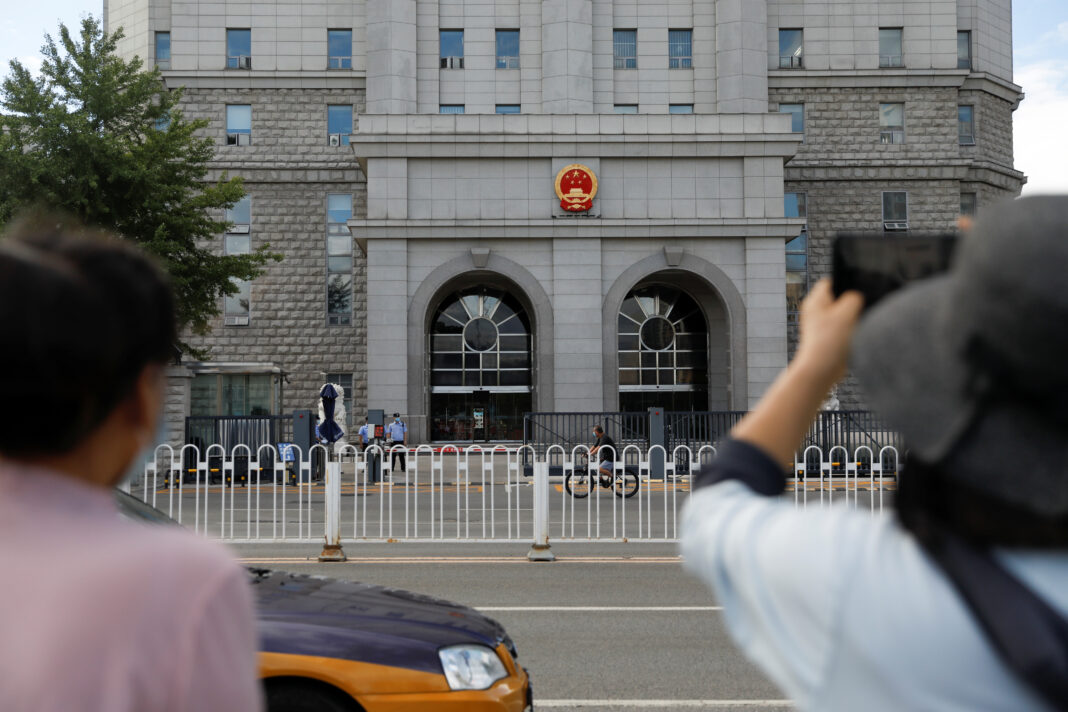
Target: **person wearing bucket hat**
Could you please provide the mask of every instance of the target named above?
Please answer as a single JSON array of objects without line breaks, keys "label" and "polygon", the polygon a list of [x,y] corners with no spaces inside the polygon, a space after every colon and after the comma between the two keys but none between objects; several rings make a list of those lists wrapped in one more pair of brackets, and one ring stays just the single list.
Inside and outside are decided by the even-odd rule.
[{"label": "person wearing bucket hat", "polygon": [[[686,567],[715,588],[734,639],[803,710],[1068,710],[1068,375],[1063,354],[1068,352],[1068,195],[1014,200],[986,210],[962,239],[950,271],[889,295],[858,321],[863,299],[854,292],[835,299],[826,280],[816,285],[802,307],[801,337],[796,356],[756,407],[735,427],[716,460],[698,473],[683,518],[680,541]],[[852,350],[852,367],[871,406],[902,434],[909,449],[893,516],[836,509],[806,512],[776,498],[786,488],[782,463],[790,461],[827,390],[843,376]]]}]

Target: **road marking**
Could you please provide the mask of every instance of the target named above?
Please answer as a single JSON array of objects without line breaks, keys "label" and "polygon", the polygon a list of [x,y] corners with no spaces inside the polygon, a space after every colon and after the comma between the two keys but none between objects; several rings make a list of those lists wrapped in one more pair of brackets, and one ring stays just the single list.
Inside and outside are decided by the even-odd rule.
[{"label": "road marking", "polygon": [[652,700],[635,699],[627,700],[614,699],[594,700],[564,699],[537,699],[537,707],[565,708],[604,707],[612,709],[629,708],[711,708],[748,707],[759,707],[792,708],[794,703],[788,700],[752,700],[748,699],[734,700],[672,700],[668,699]]},{"label": "road marking", "polygon": [[[407,556],[395,557],[348,557],[347,564],[406,564],[451,563],[473,564],[478,563],[518,563],[529,564],[526,555],[511,557],[490,557],[434,556],[418,557]],[[557,558],[555,563],[631,563],[654,564],[676,564],[681,562],[681,557],[676,556],[650,557],[606,557],[583,556],[569,557],[565,556]],[[317,557],[249,557],[237,559],[242,564],[309,564],[318,563]]]},{"label": "road marking", "polygon": [[524,606],[470,606],[481,612],[684,612],[707,611],[721,611],[724,607],[716,606]]}]

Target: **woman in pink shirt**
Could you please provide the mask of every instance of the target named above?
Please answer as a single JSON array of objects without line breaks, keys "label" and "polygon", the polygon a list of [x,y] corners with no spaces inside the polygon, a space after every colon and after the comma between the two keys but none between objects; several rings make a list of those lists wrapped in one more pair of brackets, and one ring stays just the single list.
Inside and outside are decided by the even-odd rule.
[{"label": "woman in pink shirt", "polygon": [[250,588],[245,574],[221,547],[177,528],[141,526],[119,519],[112,490],[156,432],[164,391],[164,369],[176,344],[174,300],[164,275],[150,260],[124,240],[38,219],[13,227],[0,244],[0,489],[0,710],[241,712],[262,707],[256,672],[256,634]]}]

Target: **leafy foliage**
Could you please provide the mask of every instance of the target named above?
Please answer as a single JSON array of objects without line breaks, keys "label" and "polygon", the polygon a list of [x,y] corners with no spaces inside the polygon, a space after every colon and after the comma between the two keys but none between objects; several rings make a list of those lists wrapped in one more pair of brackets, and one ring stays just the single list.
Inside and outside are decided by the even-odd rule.
[{"label": "leafy foliage", "polygon": [[46,34],[41,72],[36,78],[17,61],[10,62],[10,72],[0,87],[0,225],[26,209],[43,209],[72,215],[87,224],[112,230],[135,241],[159,258],[170,273],[178,302],[179,327],[201,335],[207,332],[211,318],[218,314],[221,295],[237,293],[234,279],[255,279],[268,261],[282,259],[265,245],[248,255],[220,255],[210,248],[229,225],[215,216],[245,195],[241,179],[224,175],[212,184],[206,180],[214,151],[213,141],[196,133],[207,126],[207,120],[186,121],[179,106],[183,90],[168,91],[158,69],[145,70],[139,57],[126,61],[115,53],[123,30],[107,34],[93,17],[83,18],[78,39],[63,24],[59,28],[59,43]]}]

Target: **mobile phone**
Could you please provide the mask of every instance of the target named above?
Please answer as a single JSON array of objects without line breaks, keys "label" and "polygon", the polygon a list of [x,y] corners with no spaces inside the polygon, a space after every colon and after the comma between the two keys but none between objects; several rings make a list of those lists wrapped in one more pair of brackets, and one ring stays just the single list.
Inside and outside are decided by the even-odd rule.
[{"label": "mobile phone", "polygon": [[955,232],[929,235],[881,233],[839,233],[835,240],[833,251],[833,290],[836,297],[850,290],[860,291],[865,299],[865,310],[887,295],[911,282],[940,274],[949,268],[957,238]]}]

